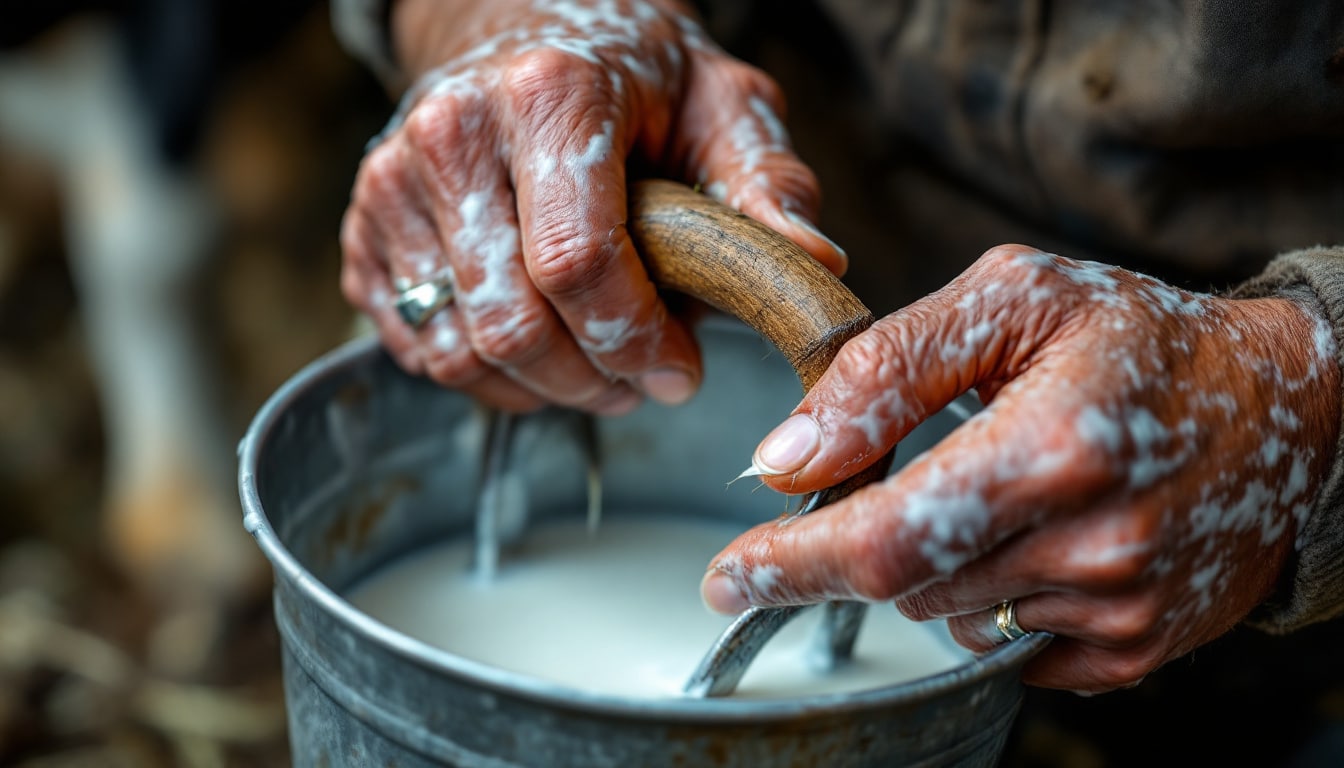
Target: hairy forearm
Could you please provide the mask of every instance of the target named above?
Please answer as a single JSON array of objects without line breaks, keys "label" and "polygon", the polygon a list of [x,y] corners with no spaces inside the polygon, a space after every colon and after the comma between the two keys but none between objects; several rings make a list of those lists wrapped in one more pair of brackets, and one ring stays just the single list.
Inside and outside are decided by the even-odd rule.
[{"label": "hairy forearm", "polygon": [[[594,3],[571,0],[394,0],[391,7],[390,30],[392,48],[400,70],[411,79],[510,30],[534,29],[553,20],[552,11],[580,10],[595,14]],[[679,0],[634,0],[617,3],[617,13],[629,15],[638,5],[693,18],[698,17],[692,3]]]},{"label": "hairy forearm", "polygon": [[395,0],[391,7],[390,28],[392,48],[400,69],[408,76],[414,77],[485,40],[532,5],[531,0]]}]

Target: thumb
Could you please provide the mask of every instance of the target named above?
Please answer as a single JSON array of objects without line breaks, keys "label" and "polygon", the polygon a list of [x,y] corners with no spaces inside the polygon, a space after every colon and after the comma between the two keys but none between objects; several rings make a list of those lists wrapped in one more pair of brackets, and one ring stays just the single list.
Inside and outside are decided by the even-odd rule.
[{"label": "thumb", "polygon": [[832,486],[875,462],[923,421],[966,391],[979,386],[982,397],[1026,366],[1025,362],[1057,328],[1062,313],[1049,311],[1049,303],[1022,301],[1034,286],[1029,262],[1054,258],[1024,246],[1009,245],[992,248],[964,273],[942,289],[882,319],[844,345],[828,369],[789,417],[760,442],[747,474],[761,475],[766,484],[783,493],[804,493]]}]

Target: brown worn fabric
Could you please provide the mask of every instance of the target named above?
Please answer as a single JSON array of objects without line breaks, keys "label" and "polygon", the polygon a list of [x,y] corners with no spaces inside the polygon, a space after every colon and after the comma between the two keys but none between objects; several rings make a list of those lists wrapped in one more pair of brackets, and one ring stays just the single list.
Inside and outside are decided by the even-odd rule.
[{"label": "brown worn fabric", "polygon": [[887,134],[900,134],[954,175],[1015,212],[1078,242],[1140,253],[1191,268],[1249,271],[1282,250],[1344,241],[1344,4],[1331,0],[1288,3],[1148,0],[1014,0],[821,0],[854,53]]}]

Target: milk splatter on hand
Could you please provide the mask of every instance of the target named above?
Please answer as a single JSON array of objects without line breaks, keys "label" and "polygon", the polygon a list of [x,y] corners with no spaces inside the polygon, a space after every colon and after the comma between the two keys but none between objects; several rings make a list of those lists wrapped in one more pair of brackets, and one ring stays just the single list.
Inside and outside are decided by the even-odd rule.
[{"label": "milk splatter on hand", "polygon": [[[667,403],[682,402],[694,392],[701,374],[698,350],[684,321],[671,315],[650,281],[626,231],[626,163],[702,187],[790,237],[837,273],[845,268],[845,254],[813,227],[819,197],[814,175],[793,155],[781,118],[783,103],[776,84],[763,73],[727,55],[707,38],[686,4],[670,0],[442,3],[430,0],[400,0],[394,7],[394,37],[404,68],[420,74],[361,166],[342,229],[344,294],[374,319],[385,345],[404,368],[509,410],[529,410],[549,401],[605,414],[627,411],[645,394]],[[418,330],[407,327],[395,310],[395,285],[447,274],[457,286],[456,302]]]},{"label": "milk splatter on hand", "polygon": [[993,249],[945,289],[885,318],[850,342],[793,415],[759,446],[753,466],[775,489],[799,493],[831,485],[882,454],[927,416],[973,387],[987,407],[897,473],[811,515],[758,526],[718,555],[702,587],[707,603],[719,610],[844,598],[895,602],[911,618],[948,617],[955,638],[971,650],[987,650],[997,641],[988,607],[1013,597],[1021,626],[1058,635],[1023,673],[1028,684],[1095,693],[1136,684],[1149,672],[1227,631],[1270,595],[1306,521],[1329,465],[1338,428],[1340,379],[1333,336],[1325,322],[1289,299],[1236,300],[1181,291],[1143,275],[1010,245]]}]

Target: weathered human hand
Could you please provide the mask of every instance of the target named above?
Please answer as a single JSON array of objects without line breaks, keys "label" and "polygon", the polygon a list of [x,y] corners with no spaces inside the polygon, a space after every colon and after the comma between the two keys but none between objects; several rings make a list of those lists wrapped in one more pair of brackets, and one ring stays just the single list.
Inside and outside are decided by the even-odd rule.
[{"label": "weathered human hand", "polygon": [[[819,201],[815,177],[792,152],[781,122],[782,98],[776,84],[761,72],[727,55],[707,38],[684,3],[668,0],[577,2],[398,0],[393,35],[403,64],[412,72],[422,72],[392,124],[362,163],[343,226],[343,291],[350,302],[373,318],[382,340],[401,366],[501,408],[524,411],[551,402],[606,414],[629,410],[644,395],[675,404],[691,396],[702,376],[697,349],[686,323],[669,312],[646,274],[625,227],[629,168],[691,183],[788,236],[838,274],[845,269],[845,254],[812,225]],[[455,301],[417,329],[404,322],[393,305],[397,288],[446,275],[455,286]]]},{"label": "weathered human hand", "polygon": [[1012,246],[995,247],[945,289],[883,319],[848,343],[791,416],[759,445],[752,465],[774,489],[795,493],[830,486],[880,456],[926,417],[972,388],[987,407],[900,471],[810,515],[757,525],[715,558],[702,588],[706,603],[720,611],[831,599],[892,600],[913,619],[946,618],[958,643],[980,652],[1001,641],[990,606],[1014,598],[1020,626],[1057,636],[1023,671],[1028,684],[1092,693],[1134,685],[1152,670],[1225,632],[1272,593],[1329,466],[1338,429],[1340,379],[1330,327],[1288,299],[1230,299],[1184,292],[1143,275]]}]

